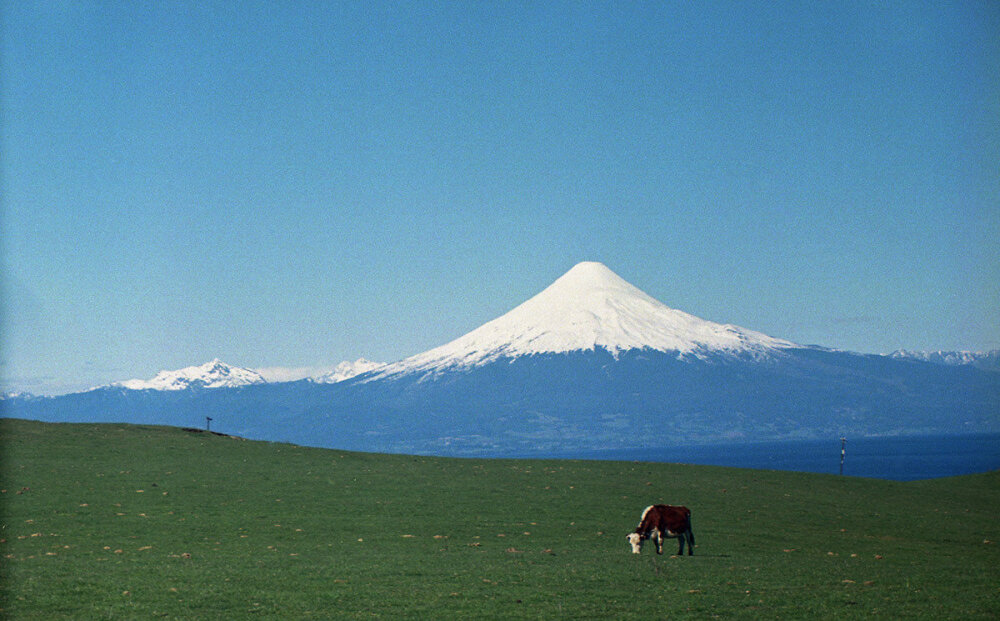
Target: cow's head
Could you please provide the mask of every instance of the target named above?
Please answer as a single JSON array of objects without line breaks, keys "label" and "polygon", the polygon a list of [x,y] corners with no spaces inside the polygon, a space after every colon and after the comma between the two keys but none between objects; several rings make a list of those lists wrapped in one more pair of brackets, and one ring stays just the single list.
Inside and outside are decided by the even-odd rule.
[{"label": "cow's head", "polygon": [[634,532],[627,535],[627,539],[632,549],[632,554],[640,554],[642,545],[643,539],[639,533]]}]

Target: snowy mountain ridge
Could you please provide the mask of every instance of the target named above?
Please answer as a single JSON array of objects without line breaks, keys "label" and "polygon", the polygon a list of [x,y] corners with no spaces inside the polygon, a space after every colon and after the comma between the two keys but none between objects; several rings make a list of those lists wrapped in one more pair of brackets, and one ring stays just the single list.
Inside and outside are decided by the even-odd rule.
[{"label": "snowy mountain ridge", "polygon": [[799,347],[794,343],[732,325],[714,323],[666,306],[623,279],[600,262],[584,262],[576,265],[541,292],[507,313],[444,345],[386,366],[374,378],[413,372],[437,372],[445,369],[474,367],[507,357],[604,349],[615,355],[628,350],[643,349],[677,353],[679,358],[692,356],[699,358],[711,353],[764,355],[781,349]]},{"label": "snowy mountain ridge", "polygon": [[1000,369],[1000,350],[993,350],[984,352],[962,351],[911,351],[901,349],[885,355],[891,358],[899,360],[913,360],[951,366],[963,366],[967,365],[987,369]]},{"label": "snowy mountain ridge", "polygon": [[354,361],[344,361],[340,363],[329,373],[320,376],[312,379],[318,383],[336,383],[347,380],[359,375],[380,369],[385,366],[385,363],[371,361],[362,357]]},{"label": "snowy mountain ridge", "polygon": [[234,387],[266,383],[264,377],[252,370],[239,367],[234,367],[222,362],[218,358],[201,365],[187,367],[177,370],[160,372],[150,380],[133,379],[113,383],[109,386],[134,390],[183,390],[194,387],[211,388]]},{"label": "snowy mountain ridge", "polygon": [[[229,365],[217,359],[205,363],[176,370],[163,370],[149,380],[133,379],[115,382],[95,388],[122,388],[130,390],[164,390],[168,391],[185,390],[191,388],[228,388],[267,383],[281,383],[295,379],[274,379],[274,369],[266,369],[257,370]],[[330,371],[314,377],[304,378],[319,383],[337,383],[383,367],[384,363],[370,361],[364,358],[353,361],[343,361]],[[265,375],[265,372],[273,377],[269,380]],[[21,397],[12,394],[10,398]]]}]

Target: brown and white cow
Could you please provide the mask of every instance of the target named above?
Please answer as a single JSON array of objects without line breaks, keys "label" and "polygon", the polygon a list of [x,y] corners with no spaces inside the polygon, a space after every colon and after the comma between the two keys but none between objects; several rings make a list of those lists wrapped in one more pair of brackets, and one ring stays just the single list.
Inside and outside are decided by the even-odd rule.
[{"label": "brown and white cow", "polygon": [[659,505],[652,505],[645,509],[639,524],[635,531],[627,535],[627,539],[631,545],[633,554],[639,554],[644,540],[652,538],[656,542],[658,555],[663,553],[663,538],[677,538],[679,542],[678,556],[683,554],[685,543],[688,547],[688,555],[693,555],[693,550],[695,543],[691,523],[691,513],[688,508],[681,506]]}]

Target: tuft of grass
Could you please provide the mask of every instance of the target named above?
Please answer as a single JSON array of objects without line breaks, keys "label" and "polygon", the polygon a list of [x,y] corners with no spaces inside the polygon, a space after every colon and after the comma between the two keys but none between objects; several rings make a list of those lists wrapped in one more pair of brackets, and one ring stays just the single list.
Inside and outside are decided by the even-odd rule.
[{"label": "tuft of grass", "polygon": [[[106,618],[555,618],[866,618],[870,616],[987,619],[1000,617],[1000,473],[907,483],[808,474],[713,467],[625,462],[455,459],[354,453],[259,442],[163,427],[50,424],[1,419],[0,616],[11,619]],[[656,556],[648,545],[641,556],[632,555],[625,540],[645,506],[661,502],[691,507],[697,544],[695,557]]]}]

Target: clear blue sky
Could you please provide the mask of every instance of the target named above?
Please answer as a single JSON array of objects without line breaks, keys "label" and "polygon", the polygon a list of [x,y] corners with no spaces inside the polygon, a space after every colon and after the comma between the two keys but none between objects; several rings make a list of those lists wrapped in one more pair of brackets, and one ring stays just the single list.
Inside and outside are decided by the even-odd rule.
[{"label": "clear blue sky", "polygon": [[446,342],[511,309],[582,260],[599,260],[659,301],[707,319],[736,324],[790,340],[870,353],[907,349],[991,349],[1000,347],[1000,8],[997,2],[580,3],[284,2],[2,2],[2,368],[6,388],[57,393],[219,359],[245,367],[326,365],[361,356],[390,362]]}]

